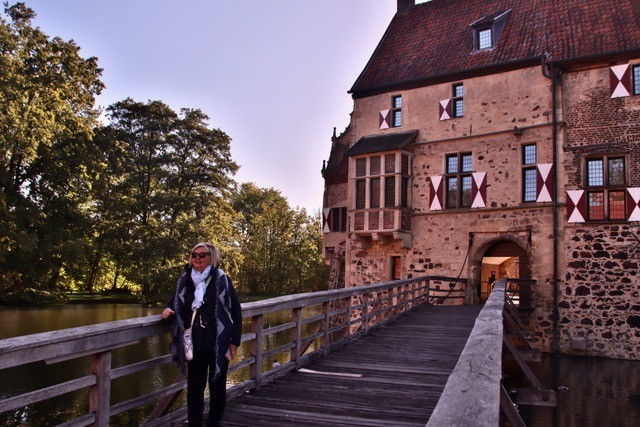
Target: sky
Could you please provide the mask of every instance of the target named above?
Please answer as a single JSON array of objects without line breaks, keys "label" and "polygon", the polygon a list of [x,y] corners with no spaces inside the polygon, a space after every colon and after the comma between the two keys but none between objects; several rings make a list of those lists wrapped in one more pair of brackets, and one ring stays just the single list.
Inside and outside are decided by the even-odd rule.
[{"label": "sky", "polygon": [[322,208],[323,182],[321,171],[323,160],[328,160],[334,126],[338,135],[347,127],[353,103],[349,90],[367,63],[396,11],[396,0],[127,0],[22,0],[38,14],[34,22],[48,35],[75,41],[83,57],[97,56],[106,88],[96,101],[98,106],[105,107],[129,97],[136,101],[161,100],[177,112],[182,108],[199,108],[210,117],[209,127],[221,129],[231,137],[231,155],[241,168],[234,178],[238,183],[253,182],[259,187],[279,190],[293,208],[305,208],[310,214]]}]

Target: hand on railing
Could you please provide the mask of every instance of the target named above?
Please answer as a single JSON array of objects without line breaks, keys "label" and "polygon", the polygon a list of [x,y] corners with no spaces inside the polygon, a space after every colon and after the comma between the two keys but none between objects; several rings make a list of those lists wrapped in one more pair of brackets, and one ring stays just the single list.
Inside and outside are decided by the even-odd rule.
[{"label": "hand on railing", "polygon": [[162,317],[163,319],[167,319],[173,315],[174,313],[174,311],[173,310],[169,308],[165,308],[162,313]]}]

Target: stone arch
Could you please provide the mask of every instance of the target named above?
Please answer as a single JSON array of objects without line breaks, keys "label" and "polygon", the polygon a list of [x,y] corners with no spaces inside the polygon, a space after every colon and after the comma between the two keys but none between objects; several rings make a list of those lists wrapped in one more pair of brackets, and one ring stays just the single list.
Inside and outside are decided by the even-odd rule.
[{"label": "stone arch", "polygon": [[474,235],[474,241],[470,255],[469,262],[469,272],[470,286],[468,287],[467,300],[470,303],[477,303],[481,302],[478,293],[481,284],[483,259],[488,252],[490,255],[492,250],[496,250],[494,255],[504,255],[508,253],[512,257],[519,257],[520,261],[520,272],[519,276],[522,278],[530,278],[531,274],[532,253],[530,232],[524,233],[504,233],[488,235]]}]

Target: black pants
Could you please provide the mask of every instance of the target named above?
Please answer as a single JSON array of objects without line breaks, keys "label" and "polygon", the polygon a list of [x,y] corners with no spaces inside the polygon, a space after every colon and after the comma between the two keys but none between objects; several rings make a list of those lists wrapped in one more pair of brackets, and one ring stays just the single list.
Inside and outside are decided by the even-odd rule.
[{"label": "black pants", "polygon": [[204,404],[204,392],[207,382],[209,383],[210,405],[209,416],[207,426],[219,426],[225,409],[226,401],[226,385],[228,362],[225,357],[219,377],[213,382],[213,378],[215,371],[215,357],[213,352],[194,352],[194,358],[188,363],[187,384],[187,392],[188,422],[189,426],[196,426],[200,427],[202,423]]}]

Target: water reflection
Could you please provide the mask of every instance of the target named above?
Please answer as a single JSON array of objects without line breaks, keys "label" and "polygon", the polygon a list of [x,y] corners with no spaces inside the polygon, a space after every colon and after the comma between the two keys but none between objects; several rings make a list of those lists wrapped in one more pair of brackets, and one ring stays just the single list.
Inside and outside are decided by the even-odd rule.
[{"label": "water reflection", "polygon": [[557,400],[557,407],[534,407],[520,406],[520,413],[528,427],[534,427],[592,427],[610,426],[623,427],[634,427],[640,425],[640,362],[597,358],[544,355],[541,363],[528,363],[545,388],[556,390]]},{"label": "water reflection", "polygon": [[[98,305],[74,305],[58,308],[0,309],[0,339],[49,331],[131,318],[160,314],[162,308],[150,308],[126,304],[102,304]],[[47,365],[44,361],[1,371],[0,397],[5,398],[57,384],[90,374],[89,358],[86,357]],[[0,415],[0,425],[13,426],[29,425],[36,426],[55,425],[88,413],[88,390],[81,390],[53,399]],[[111,394],[111,405],[151,392],[174,382],[179,372],[173,363],[113,380]],[[117,349],[112,352],[112,369],[168,354],[171,337],[167,335],[146,338],[134,345]],[[139,425],[152,410],[154,405],[147,405],[110,418],[112,425]],[[289,342],[290,332],[281,332],[265,339],[263,352]],[[291,311],[286,311],[265,316],[264,328],[288,322],[291,318]],[[245,381],[248,377],[248,367],[229,374],[229,386]],[[290,360],[287,351],[263,361],[263,373],[271,369],[274,357],[284,364]],[[250,341],[242,344],[234,361],[236,363],[251,356]],[[305,310],[303,318],[319,313],[320,307]],[[251,330],[250,318],[243,322],[243,334]],[[186,397],[184,392],[173,407],[184,406]],[[315,324],[305,325],[304,335],[309,335]]]}]

